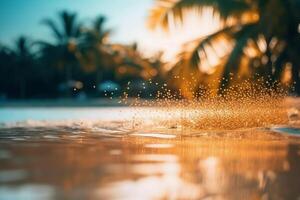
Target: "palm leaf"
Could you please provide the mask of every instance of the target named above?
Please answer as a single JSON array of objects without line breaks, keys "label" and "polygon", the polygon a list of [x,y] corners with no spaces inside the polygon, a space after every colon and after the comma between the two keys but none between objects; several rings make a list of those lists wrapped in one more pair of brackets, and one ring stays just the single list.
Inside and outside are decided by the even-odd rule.
[{"label": "palm leaf", "polygon": [[257,23],[253,23],[245,25],[239,30],[239,31],[234,34],[235,42],[234,46],[232,51],[228,57],[227,61],[224,67],[223,73],[220,85],[220,89],[219,92],[221,93],[228,87],[230,80],[230,74],[233,73],[237,73],[241,60],[244,55],[244,49],[247,45],[249,39],[253,39],[256,40],[257,38],[258,33],[256,29],[257,27]]},{"label": "palm leaf", "polygon": [[177,22],[182,23],[184,14],[187,9],[196,8],[199,12],[201,14],[204,8],[209,8],[213,9],[213,14],[219,14],[220,20],[224,22],[231,18],[238,18],[242,16],[245,12],[250,10],[251,8],[248,1],[239,0],[226,0],[228,1],[222,0],[157,0],[157,6],[151,10],[149,18],[149,28],[155,28],[159,25],[164,28],[168,28],[169,24],[173,19]]},{"label": "palm leaf", "polygon": [[94,22],[93,26],[93,30],[95,30],[99,33],[102,33],[103,31],[104,23],[106,22],[106,18],[103,16],[98,16]]},{"label": "palm leaf", "polygon": [[59,14],[61,19],[62,23],[63,21],[64,32],[65,30],[65,35],[69,37],[72,37],[74,17],[74,14],[69,13],[65,11],[63,11]]},{"label": "palm leaf", "polygon": [[216,40],[221,37],[223,37],[232,38],[234,33],[238,31],[241,27],[242,26],[236,25],[232,26],[226,27],[200,39],[199,41],[200,41],[191,53],[190,62],[190,66],[194,68],[199,67],[197,66],[201,65],[201,60],[199,54],[199,52],[203,52],[203,54],[207,55],[206,50],[206,49],[209,45],[213,50],[214,48],[214,43],[219,41]]},{"label": "palm leaf", "polygon": [[49,27],[53,33],[53,34],[58,41],[61,41],[63,39],[63,35],[60,31],[58,27],[55,22],[50,19],[46,19],[42,21],[42,23]]}]

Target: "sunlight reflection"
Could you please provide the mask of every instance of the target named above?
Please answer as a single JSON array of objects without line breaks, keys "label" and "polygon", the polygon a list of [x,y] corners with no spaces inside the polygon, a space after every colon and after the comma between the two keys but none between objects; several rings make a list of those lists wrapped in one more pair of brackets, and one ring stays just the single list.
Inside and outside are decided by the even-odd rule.
[{"label": "sunlight reflection", "polygon": [[[220,199],[263,199],[267,194],[272,200],[282,196],[286,199],[296,199],[299,194],[299,148],[300,140],[294,136],[282,135],[286,132],[297,135],[299,122],[293,121],[293,127],[287,126],[274,126],[259,128],[247,128],[231,130],[209,129],[199,129],[195,130],[184,127],[170,126],[171,122],[168,126],[150,125],[141,120],[141,124],[128,129],[127,122],[112,121],[106,122],[86,120],[86,122],[75,121],[59,125],[55,122],[36,123],[32,122],[27,126],[11,126],[0,128],[0,162],[0,173],[2,177],[2,184],[8,185],[1,192],[6,195],[14,195],[14,188],[20,188],[27,185],[51,185],[56,199],[199,199],[203,198]],[[238,111],[234,107],[229,110],[225,108],[221,109],[217,105],[213,113],[210,108],[199,110],[192,107],[174,110],[165,108],[152,112],[147,108],[130,108],[133,113],[137,111],[141,111],[141,119],[146,116],[148,111],[153,113],[153,120],[157,120],[167,115],[168,120],[182,123],[182,119],[172,118],[172,116],[186,117],[186,124],[197,123],[195,119],[202,115],[207,116],[199,120],[211,119],[210,123],[220,125],[222,121],[228,123],[228,117],[233,113],[244,112],[244,108]],[[252,110],[251,114],[243,116],[247,121],[252,120],[251,116],[257,118],[257,113]],[[283,187],[287,180],[293,183],[289,188]],[[240,118],[235,118],[234,123],[240,123]],[[95,113],[102,115],[99,108]],[[139,122],[136,114],[135,123]],[[15,141],[16,137],[23,139]],[[296,113],[295,109],[290,114]],[[220,121],[215,119],[219,117]]]},{"label": "sunlight reflection", "polygon": [[171,148],[175,146],[172,144],[165,144],[161,143],[163,144],[145,144],[146,149],[147,148],[151,148],[156,149],[156,148],[160,149],[165,148]]},{"label": "sunlight reflection", "polygon": [[222,172],[219,165],[219,161],[218,158],[214,157],[209,157],[205,159],[201,161],[200,160],[199,166],[201,174],[203,177],[203,185],[205,185],[206,190],[210,193],[221,193],[223,188],[226,184],[224,181],[225,175],[222,175]]},{"label": "sunlight reflection", "polygon": [[129,180],[122,181],[110,184],[105,187],[96,190],[94,195],[98,198],[103,199],[123,199],[121,200],[138,199],[152,200],[155,199],[196,199],[200,196],[201,192],[201,188],[199,188],[195,185],[188,183],[181,179],[176,176],[150,176],[148,177],[142,178],[135,181]]}]

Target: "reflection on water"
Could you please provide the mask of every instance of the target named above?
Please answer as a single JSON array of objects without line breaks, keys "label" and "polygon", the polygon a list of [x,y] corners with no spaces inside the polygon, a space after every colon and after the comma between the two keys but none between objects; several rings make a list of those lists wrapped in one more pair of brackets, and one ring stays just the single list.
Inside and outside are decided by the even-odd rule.
[{"label": "reflection on water", "polygon": [[40,185],[27,184],[23,184],[25,185],[12,187],[6,186],[0,187],[0,195],[1,195],[0,199],[14,199],[19,200],[17,199],[28,200],[41,200],[39,199],[47,200],[54,199],[54,191],[52,187],[50,186],[44,185],[38,184]]},{"label": "reflection on water", "polygon": [[182,130],[154,128],[148,130],[124,129],[122,122],[114,122],[88,126],[47,126],[39,127],[33,126],[1,128],[0,141],[0,199],[165,199],[296,199],[300,197],[300,138],[281,134],[270,130],[258,128],[230,131],[193,132],[182,134]]},{"label": "reflection on water", "polygon": [[[0,110],[0,167],[0,200],[37,199],[155,199],[276,199],[300,199],[300,147],[298,101],[290,104],[294,107],[286,114],[286,107],[275,108],[269,113],[270,109],[252,109],[254,105],[246,112],[243,108],[238,110],[234,106],[230,111],[225,107],[214,107],[210,109],[186,108],[165,108],[161,109],[148,107],[138,109],[139,119],[134,108],[63,108],[50,110],[37,108],[15,109],[8,108]],[[33,119],[25,122],[12,122],[25,119]],[[224,130],[227,126],[232,130]]]}]

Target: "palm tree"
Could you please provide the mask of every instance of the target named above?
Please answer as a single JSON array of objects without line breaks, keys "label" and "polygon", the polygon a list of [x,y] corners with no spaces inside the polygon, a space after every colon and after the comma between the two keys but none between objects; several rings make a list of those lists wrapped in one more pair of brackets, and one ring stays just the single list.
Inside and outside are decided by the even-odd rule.
[{"label": "palm tree", "polygon": [[29,39],[23,36],[21,36],[16,40],[15,47],[10,50],[11,54],[13,57],[14,65],[13,63],[14,69],[14,73],[13,71],[14,76],[13,78],[18,85],[17,86],[19,93],[19,97],[24,98],[26,98],[27,94],[27,88],[29,84],[28,82],[32,76],[32,71],[34,63],[34,57],[31,49],[32,45],[32,44]]},{"label": "palm tree", "polygon": [[108,57],[110,56],[108,52],[109,46],[107,42],[108,38],[111,33],[111,30],[104,27],[106,20],[105,16],[98,16],[93,23],[91,28],[89,28],[83,31],[83,38],[80,44],[80,48],[82,53],[82,64],[86,71],[96,71],[96,79],[95,81],[98,85],[103,75],[103,71],[108,67]]},{"label": "palm tree", "polygon": [[296,54],[300,49],[300,42],[298,26],[300,19],[299,14],[300,2],[297,0],[218,0],[157,0],[157,6],[151,12],[149,21],[152,28],[159,25],[167,29],[173,19],[177,22],[182,23],[186,10],[192,8],[201,13],[205,8],[213,10],[214,15],[218,16],[222,25],[219,30],[211,34],[192,42],[196,46],[190,51],[185,53],[180,59],[188,62],[188,66],[198,68],[208,56],[208,49],[212,49],[218,57],[218,53],[215,50],[220,40],[226,41],[229,49],[226,55],[221,60],[220,64],[222,77],[219,91],[223,91],[228,86],[231,74],[237,77],[242,67],[246,65],[253,75],[259,72],[260,76],[267,77],[273,83],[280,80],[283,71],[288,62],[292,64],[292,77],[295,82],[297,94],[300,94],[299,66],[300,64]]},{"label": "palm tree", "polygon": [[43,41],[38,43],[41,45],[41,50],[42,54],[48,62],[49,64],[54,65],[61,68],[65,71],[65,80],[68,85],[73,78],[73,72],[75,67],[78,67],[79,63],[80,56],[80,52],[78,48],[78,44],[81,36],[81,26],[78,22],[76,13],[72,13],[67,11],[63,11],[59,13],[60,27],[56,22],[51,19],[46,19],[41,22],[49,27],[53,34],[54,39],[54,43],[47,42]]},{"label": "palm tree", "polygon": [[7,47],[1,44],[0,45],[0,95],[1,95],[5,96],[3,97],[10,96],[12,90],[10,89],[13,88],[14,88],[12,83],[13,77],[12,72],[14,67],[13,62],[13,58],[11,50]]},{"label": "palm tree", "polygon": [[113,45],[111,46],[114,51],[114,63],[116,70],[116,77],[123,82],[127,83],[130,80],[137,79],[146,80],[152,78],[157,75],[158,72],[156,68],[159,64],[154,62],[158,62],[158,59],[152,62],[152,61],[148,59],[143,57],[143,56],[139,50],[138,45],[137,43],[134,43],[130,45]]}]

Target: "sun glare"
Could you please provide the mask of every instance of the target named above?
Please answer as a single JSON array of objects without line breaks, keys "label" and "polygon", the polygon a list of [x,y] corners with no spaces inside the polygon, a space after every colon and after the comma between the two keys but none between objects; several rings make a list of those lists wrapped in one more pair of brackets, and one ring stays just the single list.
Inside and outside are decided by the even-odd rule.
[{"label": "sun glare", "polygon": [[158,51],[163,52],[163,57],[161,58],[165,61],[173,61],[177,54],[182,50],[182,46],[188,42],[198,39],[203,36],[205,36],[215,31],[220,27],[220,23],[217,16],[212,13],[214,12],[210,9],[204,9],[201,15],[195,10],[187,10],[183,17],[183,23],[176,23],[172,20],[174,22],[169,25],[169,31],[166,31],[161,28],[158,28],[154,30],[149,30],[146,34],[141,40],[143,40],[139,42],[144,45],[140,48],[142,48],[144,53],[148,55],[153,55],[153,53]]}]

